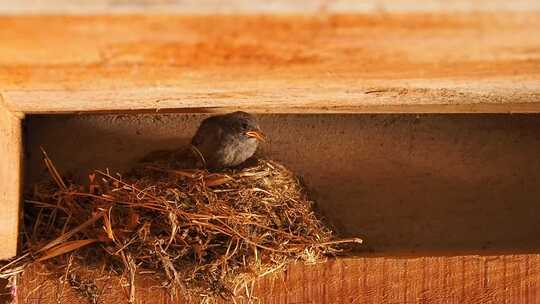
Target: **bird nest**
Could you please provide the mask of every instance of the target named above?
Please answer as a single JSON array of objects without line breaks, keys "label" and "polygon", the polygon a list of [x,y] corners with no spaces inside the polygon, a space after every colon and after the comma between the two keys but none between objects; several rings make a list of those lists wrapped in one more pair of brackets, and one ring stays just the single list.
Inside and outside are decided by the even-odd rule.
[{"label": "bird nest", "polygon": [[[52,178],[35,186],[33,192],[25,198],[22,254],[0,268],[0,276],[7,277],[21,273],[26,266],[40,262],[58,270],[58,274],[66,277],[74,256],[80,262],[123,275],[129,283],[129,298],[132,303],[135,299],[135,281],[140,272],[148,273],[169,290],[172,296],[195,297],[203,301],[211,301],[218,298],[232,299],[258,278],[284,270],[289,263],[296,261],[315,263],[339,252],[344,243],[360,243],[359,239],[336,239],[333,233],[314,212],[313,203],[293,173],[281,164],[270,160],[257,160],[253,165],[214,173],[204,170],[178,170],[162,164],[149,164],[138,170],[136,175],[121,176],[107,171],[96,170],[83,185],[68,182],[59,175],[52,162],[45,154],[45,162]],[[96,294],[85,295],[95,302]]]}]

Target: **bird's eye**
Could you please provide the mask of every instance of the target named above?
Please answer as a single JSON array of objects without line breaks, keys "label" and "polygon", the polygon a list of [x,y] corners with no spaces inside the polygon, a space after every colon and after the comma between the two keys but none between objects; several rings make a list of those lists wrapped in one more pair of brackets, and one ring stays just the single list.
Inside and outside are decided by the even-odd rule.
[{"label": "bird's eye", "polygon": [[241,125],[242,130],[247,130],[249,127],[250,126],[246,123],[244,121]]}]

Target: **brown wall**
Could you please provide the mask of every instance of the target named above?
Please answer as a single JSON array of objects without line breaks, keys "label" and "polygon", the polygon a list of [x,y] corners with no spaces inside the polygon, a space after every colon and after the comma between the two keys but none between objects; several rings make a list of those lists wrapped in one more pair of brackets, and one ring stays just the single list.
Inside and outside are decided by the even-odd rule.
[{"label": "brown wall", "polygon": [[[537,216],[540,211],[540,115],[259,115],[261,123],[269,138],[263,153],[286,164],[303,177],[323,213],[343,234],[363,236],[370,252],[380,255],[413,254],[424,255],[540,251],[540,223]],[[204,115],[190,114],[134,115],[60,116],[31,116],[26,120],[27,141],[27,160],[26,173],[27,185],[44,173],[38,148],[41,144],[62,171],[85,172],[89,169],[108,167],[113,170],[124,170],[148,152],[159,149],[171,149],[186,145]]]}]

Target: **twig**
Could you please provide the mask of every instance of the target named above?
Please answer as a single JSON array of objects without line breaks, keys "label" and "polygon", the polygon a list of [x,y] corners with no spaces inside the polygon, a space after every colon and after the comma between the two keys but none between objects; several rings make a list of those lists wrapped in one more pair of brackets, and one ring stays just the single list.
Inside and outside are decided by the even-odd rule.
[{"label": "twig", "polygon": [[43,147],[40,147],[41,150],[44,156],[44,161],[51,175],[51,176],[62,190],[67,190],[67,187],[57,170],[50,158],[48,156],[46,152]]}]

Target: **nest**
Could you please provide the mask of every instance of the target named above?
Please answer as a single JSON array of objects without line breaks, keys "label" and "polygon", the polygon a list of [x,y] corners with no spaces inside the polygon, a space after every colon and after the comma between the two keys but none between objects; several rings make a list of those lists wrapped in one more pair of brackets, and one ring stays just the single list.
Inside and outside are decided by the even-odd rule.
[{"label": "nest", "polygon": [[[51,177],[50,181],[37,184],[25,200],[22,254],[0,268],[0,276],[7,277],[18,274],[32,263],[45,263],[71,279],[77,276],[67,274],[74,255],[85,264],[99,265],[111,272],[123,275],[129,283],[129,301],[135,301],[135,280],[140,272],[149,273],[175,297],[179,295],[208,302],[218,298],[231,299],[256,279],[285,269],[288,263],[299,261],[310,263],[324,261],[326,257],[340,252],[344,243],[361,243],[359,239],[336,239],[332,231],[318,218],[308,197],[295,175],[283,165],[271,160],[258,160],[252,165],[243,168],[214,173],[204,170],[178,170],[163,164],[148,164],[137,170],[137,174],[124,176],[98,170],[88,176],[88,182],[83,185],[68,182],[61,177],[51,161],[44,152],[44,160]],[[96,294],[85,295],[95,303]]]}]

